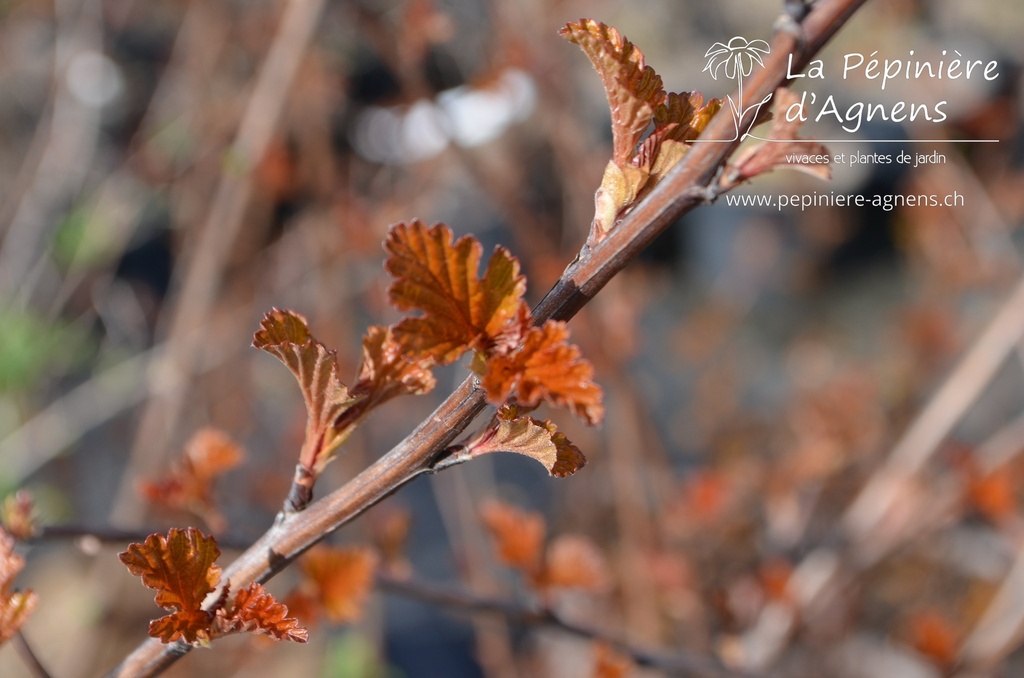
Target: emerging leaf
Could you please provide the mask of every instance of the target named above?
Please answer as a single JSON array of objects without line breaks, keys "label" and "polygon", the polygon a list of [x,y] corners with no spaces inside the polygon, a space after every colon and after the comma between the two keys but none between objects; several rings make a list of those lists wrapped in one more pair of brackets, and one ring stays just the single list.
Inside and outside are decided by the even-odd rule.
[{"label": "emerging leaf", "polygon": [[507,504],[492,500],[484,504],[481,510],[482,520],[495,539],[499,559],[505,564],[532,576],[540,572],[542,566],[543,548],[546,530],[544,519],[540,514],[524,512]]},{"label": "emerging leaf", "polygon": [[36,605],[38,598],[36,594],[30,590],[18,592],[13,590],[14,580],[23,568],[25,563],[23,558],[14,552],[15,539],[4,530],[0,528],[0,644],[4,643],[18,632]]},{"label": "emerging leaf", "polygon": [[288,617],[288,607],[280,603],[259,584],[254,582],[236,594],[230,608],[222,608],[217,611],[216,619],[213,625],[212,637],[218,637],[241,632],[248,632],[267,635],[277,640],[285,640],[306,643],[308,639],[308,630],[298,625],[299,621],[293,617]]},{"label": "emerging leaf", "polygon": [[595,216],[591,236],[592,244],[604,238],[613,227],[624,210],[634,203],[650,176],[649,169],[631,164],[620,165],[611,160],[606,166],[600,186],[595,194]]},{"label": "emerging leaf", "polygon": [[492,423],[477,439],[466,444],[468,455],[473,456],[502,451],[523,454],[540,462],[552,476],[561,477],[571,475],[584,466],[587,461],[584,456],[550,420],[542,421],[529,417],[516,417],[515,408],[504,407]]},{"label": "emerging leaf", "polygon": [[335,352],[329,350],[311,335],[304,317],[294,312],[274,309],[266,315],[254,337],[253,346],[276,356],[290,369],[298,381],[303,394],[307,410],[307,427],[299,464],[315,479],[333,458],[337,449],[352,431],[350,426],[340,427],[336,425],[340,417],[359,399],[352,396],[339,377]]},{"label": "emerging leaf", "polygon": [[544,568],[535,585],[541,588],[576,588],[594,591],[602,591],[609,585],[610,577],[604,557],[590,539],[582,536],[569,534],[557,537],[548,547]]},{"label": "emerging leaf", "polygon": [[603,419],[602,391],[592,380],[594,367],[582,358],[578,346],[567,343],[569,334],[564,322],[548,320],[542,327],[531,327],[520,349],[506,356],[498,355],[488,360],[482,382],[490,403],[500,407],[514,393],[518,403],[530,409],[544,401],[569,409],[593,426]]},{"label": "emerging leaf", "polygon": [[370,326],[363,340],[362,361],[358,380],[352,390],[353,394],[365,398],[360,404],[361,409],[368,410],[395,397],[407,394],[425,394],[433,389],[436,382],[428,366],[423,361],[413,362],[402,355],[401,347],[395,339],[391,328]]},{"label": "emerging leaf", "polygon": [[476,277],[483,248],[475,239],[465,236],[454,242],[452,230],[442,223],[427,227],[423,222],[416,220],[410,223],[399,223],[392,227],[384,244],[389,256],[384,266],[395,279],[389,290],[390,302],[401,311],[420,310],[423,316],[405,318],[395,328],[395,337],[407,354],[420,358],[431,358],[442,364],[450,364],[471,348],[490,353],[508,323],[520,308],[520,300],[525,290],[525,279],[520,273],[518,261],[503,247],[496,247],[481,278]]},{"label": "emerging leaf", "polygon": [[777,88],[774,95],[774,116],[768,141],[745,150],[726,172],[721,181],[723,190],[731,189],[749,178],[780,168],[787,167],[805,172],[824,180],[831,179],[830,165],[826,163],[804,162],[802,158],[829,154],[828,149],[819,142],[801,139],[798,135],[800,120],[787,121],[787,110],[798,101],[797,95],[787,88]]},{"label": "emerging leaf", "polygon": [[214,564],[220,553],[215,539],[204,535],[194,527],[184,530],[172,528],[166,537],[158,534],[150,535],[143,544],[132,544],[118,557],[132,573],[141,577],[144,585],[157,590],[156,605],[175,612],[150,623],[150,635],[168,643],[180,638],[189,643],[209,642],[213,613],[202,610],[203,599],[215,589],[220,578],[220,567]]},{"label": "emerging leaf", "polygon": [[321,610],[332,623],[345,623],[357,620],[361,617],[365,602],[373,583],[374,572],[377,564],[377,557],[369,548],[343,548],[320,546],[308,552],[300,562],[304,580],[300,585],[294,598],[311,611]]},{"label": "emerging leaf", "polygon": [[161,479],[154,481],[144,481],[140,486],[141,492],[149,501],[172,509],[190,511],[202,517],[213,530],[223,530],[224,522],[213,500],[213,489],[216,478],[241,463],[245,451],[226,434],[218,429],[208,427],[198,431],[186,444],[183,459],[173,464],[169,472]]},{"label": "emerging leaf", "polygon": [[624,168],[632,160],[636,146],[653,118],[655,108],[663,102],[666,96],[661,78],[647,65],[641,50],[626,39],[614,28],[591,19],[582,19],[578,22],[569,23],[559,31],[561,36],[580,46],[591,61],[603,83],[611,112],[613,137],[613,163]]}]

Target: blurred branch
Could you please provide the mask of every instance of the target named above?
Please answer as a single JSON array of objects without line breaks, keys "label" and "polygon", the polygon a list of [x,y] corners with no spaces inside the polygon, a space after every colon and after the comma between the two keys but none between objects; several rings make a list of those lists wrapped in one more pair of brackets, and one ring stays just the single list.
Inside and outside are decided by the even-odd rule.
[{"label": "blurred branch", "polygon": [[582,638],[607,644],[619,652],[630,657],[637,665],[667,671],[674,675],[749,675],[734,673],[714,659],[679,653],[669,653],[639,648],[622,639],[590,626],[568,620],[549,608],[530,607],[500,598],[489,597],[436,584],[378,574],[377,583],[381,590],[441,607],[474,615],[478,614],[498,616],[516,625],[528,627],[545,627],[560,630]]},{"label": "blurred branch", "polygon": [[[266,582],[319,541],[419,475],[429,473],[440,455],[487,405],[475,377],[467,378],[445,401],[404,440],[350,482],[296,514],[282,515],[256,543],[223,571],[235,591],[253,581]],[[534,311],[535,322],[542,323],[550,318],[568,320],[678,217],[709,199],[709,187],[736,146],[737,142],[696,144],[673,171],[597,245],[581,253]],[[742,128],[755,114],[751,103],[760,101],[785,83],[791,54],[794,69],[802,69],[865,0],[823,0],[815,4],[805,20],[799,36],[790,31],[777,31],[764,68],[744,84],[743,108],[751,107]],[[133,651],[110,675],[140,677],[158,675],[192,648],[180,643],[166,645],[150,638]],[[702,138],[725,140],[735,137],[735,123],[723,114],[712,119]]]},{"label": "blurred branch", "polygon": [[[556,629],[590,640],[606,643],[641,666],[671,671],[673,675],[751,675],[734,673],[715,659],[680,653],[671,653],[640,648],[603,630],[568,620],[550,608],[528,606],[501,598],[487,596],[425,581],[379,573],[375,577],[378,588],[382,591],[472,615],[488,615],[502,617],[510,623],[526,627],[544,627]],[[110,527],[91,527],[67,524],[63,525],[42,526],[30,541],[38,541],[93,538],[104,544],[119,545],[143,542],[153,530],[122,530]],[[217,544],[221,549],[244,550],[248,545],[236,537],[226,535],[217,537]]]},{"label": "blurred branch", "polygon": [[[229,150],[240,169],[223,172],[207,218],[195,244],[177,295],[178,305],[173,309],[167,336],[167,351],[149,370],[149,391],[153,395],[142,412],[125,478],[148,475],[151,466],[160,462],[164,450],[159,446],[169,444],[185,399],[185,381],[182,377],[201,350],[190,338],[194,330],[203,326],[220,284],[223,268],[240,231],[253,189],[253,170],[264,155],[289,98],[288,93],[323,8],[324,0],[292,0],[285,5],[279,28],[258,73],[234,142]],[[130,482],[122,486],[113,512],[115,516],[133,515],[137,500]]]},{"label": "blurred branch", "polygon": [[50,674],[45,668],[40,661],[28,642],[22,631],[19,630],[13,637],[14,644],[26,665],[35,678],[50,678]]}]

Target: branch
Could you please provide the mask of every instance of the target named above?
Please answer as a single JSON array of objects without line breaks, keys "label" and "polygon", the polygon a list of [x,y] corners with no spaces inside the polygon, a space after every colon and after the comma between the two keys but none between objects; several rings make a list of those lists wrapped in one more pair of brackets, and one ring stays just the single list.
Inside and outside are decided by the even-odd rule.
[{"label": "branch", "polygon": [[14,634],[13,641],[15,646],[32,675],[36,678],[50,678],[50,674],[42,664],[28,642],[22,631],[19,631]]},{"label": "branch", "polygon": [[[281,516],[264,535],[224,571],[224,578],[235,591],[255,581],[266,582],[316,543],[422,473],[428,473],[443,452],[487,406],[476,377],[469,377],[424,421],[398,445],[348,483],[295,515]],[[674,221],[710,197],[708,187],[739,142],[695,144],[680,164],[595,247],[583,250],[533,312],[537,324],[550,319],[569,320],[620,271]],[[793,54],[793,67],[802,69],[865,0],[819,0],[805,19],[799,39],[790,32],[777,32],[764,67],[744,85],[743,107],[760,100],[786,82],[789,54]],[[181,643],[166,645],[150,638],[135,650],[109,675],[140,678],[157,675],[192,648]],[[722,115],[713,118],[702,139],[731,139],[735,130],[732,118]],[[749,123],[754,113],[752,108],[741,123]]]},{"label": "branch", "polygon": [[379,573],[376,578],[378,588],[386,592],[472,615],[477,614],[499,616],[516,625],[527,627],[546,627],[563,631],[582,638],[607,644],[619,652],[631,658],[637,665],[662,670],[674,675],[738,675],[713,658],[639,648],[620,638],[593,627],[568,620],[549,608],[526,606],[500,598],[489,597],[428,582],[397,578]]}]

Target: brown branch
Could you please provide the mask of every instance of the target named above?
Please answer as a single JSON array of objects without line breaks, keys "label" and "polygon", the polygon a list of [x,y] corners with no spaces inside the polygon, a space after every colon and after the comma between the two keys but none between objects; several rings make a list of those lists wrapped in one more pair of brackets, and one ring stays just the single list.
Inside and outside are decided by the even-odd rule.
[{"label": "brown branch", "polygon": [[528,606],[504,599],[488,596],[424,581],[399,578],[379,573],[376,579],[379,590],[466,614],[499,616],[513,624],[525,627],[544,627],[560,630],[585,639],[604,643],[632,659],[637,665],[666,671],[673,675],[716,675],[720,676],[747,675],[735,673],[714,658],[667,652],[636,647],[623,639],[591,626],[568,620],[550,608]]},{"label": "brown branch", "polygon": [[32,675],[36,678],[50,678],[50,674],[42,664],[28,642],[22,631],[19,631],[14,634],[13,639],[15,646]]},{"label": "brown branch", "polygon": [[[430,472],[439,456],[487,405],[475,376],[466,379],[441,405],[404,440],[351,481],[297,514],[283,516],[254,544],[223,572],[235,591],[254,581],[266,582],[306,550],[420,474]],[[712,197],[708,188],[736,146],[737,142],[696,144],[671,174],[597,245],[580,253],[533,313],[538,324],[550,318],[568,320],[678,217]],[[746,82],[741,108],[761,100],[785,83],[789,54],[793,54],[794,69],[801,69],[865,0],[820,0],[806,17],[801,38],[782,30],[775,35],[766,67]],[[152,638],[135,649],[110,675],[141,678],[158,674],[191,649],[181,644],[164,645]],[[712,120],[701,139],[731,139],[735,132],[732,118],[722,114]],[[743,130],[753,114],[751,110],[739,126]]]}]

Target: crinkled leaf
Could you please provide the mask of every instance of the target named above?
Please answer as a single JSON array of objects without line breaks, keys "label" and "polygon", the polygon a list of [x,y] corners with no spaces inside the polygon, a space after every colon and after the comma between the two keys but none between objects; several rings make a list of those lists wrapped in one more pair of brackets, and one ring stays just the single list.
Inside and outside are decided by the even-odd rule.
[{"label": "crinkled leaf", "polygon": [[491,351],[496,340],[520,307],[520,300],[525,290],[525,278],[521,275],[518,261],[504,248],[496,247],[481,278],[477,275],[483,247],[474,238],[463,236],[453,243],[453,232],[444,223],[429,227],[417,220],[410,223],[399,223],[392,227],[384,244],[389,256],[384,266],[395,279],[389,290],[390,302],[402,311],[419,310],[424,315],[404,318],[395,328],[395,337],[407,353],[417,357],[429,357],[444,365],[453,362],[470,349]]},{"label": "crinkled leaf", "polygon": [[699,137],[713,116],[720,110],[722,103],[720,99],[714,98],[705,103],[701,92],[684,92],[682,93],[669,93],[665,101],[655,109],[654,115],[655,131],[664,130],[664,138],[682,142],[691,141]]},{"label": "crinkled leaf", "polygon": [[542,566],[543,547],[546,530],[545,522],[540,514],[525,512],[507,504],[492,500],[484,504],[481,509],[482,521],[494,537],[497,554],[502,563],[534,576]]},{"label": "crinkled leaf", "polygon": [[594,367],[582,357],[578,347],[567,343],[569,334],[564,322],[548,320],[543,326],[530,328],[520,349],[508,355],[497,355],[488,360],[482,382],[490,403],[500,407],[514,393],[517,402],[528,408],[536,407],[542,401],[568,408],[593,426],[603,419],[602,391],[592,380]]},{"label": "crinkled leaf", "polygon": [[552,476],[563,477],[573,474],[585,465],[586,461],[585,457],[551,421],[542,421],[529,417],[502,416],[508,409],[504,408],[493,424],[475,441],[468,444],[468,453],[473,456],[502,451],[523,454],[540,462]]},{"label": "crinkled leaf", "polygon": [[230,607],[219,610],[214,625],[213,637],[217,637],[234,633],[247,632],[267,635],[277,640],[284,640],[305,643],[308,639],[308,630],[300,625],[298,619],[288,616],[289,612],[288,607],[280,603],[258,583],[254,583],[237,592]]},{"label": "crinkled leaf", "polygon": [[244,450],[227,435],[217,428],[207,427],[198,431],[186,444],[183,458],[172,465],[171,469],[156,481],[143,481],[140,485],[141,492],[151,502],[173,509],[190,511],[202,517],[215,530],[223,529],[224,521],[216,507],[213,498],[214,483],[218,476],[237,466],[244,459]]},{"label": "crinkled leaf", "polygon": [[372,585],[377,559],[372,550],[365,548],[344,548],[318,547],[306,554],[300,564],[303,574],[314,593],[312,597],[320,602],[328,619],[336,623],[350,622],[360,618],[364,604]]},{"label": "crinkled leaf", "polygon": [[801,162],[800,157],[829,155],[829,149],[819,142],[801,139],[797,136],[801,122],[797,119],[792,121],[786,121],[786,111],[799,100],[797,95],[787,88],[778,88],[774,95],[774,117],[769,135],[771,141],[763,142],[744,151],[727,171],[723,179],[723,188],[727,190],[748,179],[773,170],[786,167],[802,171],[824,180],[831,179],[830,165],[826,163]]},{"label": "crinkled leaf", "polygon": [[401,347],[395,339],[391,329],[378,326],[371,326],[363,338],[362,361],[358,379],[352,390],[353,395],[365,397],[363,406],[368,410],[392,398],[407,394],[425,394],[433,389],[436,382],[428,366],[421,361],[417,362],[408,359],[402,354]]},{"label": "crinkled leaf", "polygon": [[592,541],[582,535],[559,535],[548,547],[544,568],[535,584],[542,588],[576,588],[597,591],[603,590],[608,586],[610,579],[607,565],[603,556]]},{"label": "crinkled leaf", "polygon": [[0,528],[0,645],[18,632],[34,608],[38,600],[37,595],[30,590],[12,591],[14,580],[23,568],[25,563],[23,558],[14,552],[15,539],[4,530]]},{"label": "crinkled leaf", "polygon": [[220,578],[220,567],[214,564],[220,553],[215,540],[194,528],[184,530],[172,528],[166,537],[159,534],[150,535],[143,544],[131,544],[126,551],[119,554],[119,558],[133,574],[141,577],[144,585],[157,590],[156,604],[175,613],[150,623],[150,635],[159,638],[164,642],[171,642],[180,637],[190,643],[209,641],[209,627],[214,615],[201,609],[202,601],[216,586]]},{"label": "crinkled leaf", "polygon": [[655,108],[663,102],[666,96],[661,78],[647,65],[640,49],[627,40],[614,28],[591,19],[566,24],[559,32],[561,36],[580,46],[591,61],[603,83],[611,112],[613,136],[613,162],[623,168],[632,160],[636,146],[652,119]]},{"label": "crinkled leaf", "polygon": [[305,438],[300,454],[300,465],[309,470],[314,476],[319,475],[351,431],[350,427],[338,428],[336,424],[342,414],[359,399],[352,396],[339,377],[335,352],[329,350],[312,336],[304,317],[294,312],[275,309],[267,313],[254,337],[253,346],[276,356],[290,369],[298,381],[303,394],[307,410],[307,424]]}]

